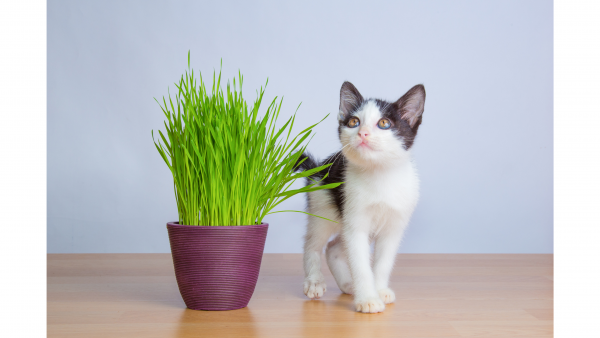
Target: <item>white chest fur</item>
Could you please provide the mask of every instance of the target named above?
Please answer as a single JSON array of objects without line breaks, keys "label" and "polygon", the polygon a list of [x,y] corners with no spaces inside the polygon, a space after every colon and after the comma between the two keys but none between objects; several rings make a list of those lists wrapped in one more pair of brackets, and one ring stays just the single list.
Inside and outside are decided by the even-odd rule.
[{"label": "white chest fur", "polygon": [[395,165],[382,168],[373,168],[365,169],[348,163],[343,187],[345,200],[344,210],[372,214],[370,218],[389,217],[400,217],[408,220],[414,209],[419,197],[419,181],[416,169],[413,162],[409,160]]}]

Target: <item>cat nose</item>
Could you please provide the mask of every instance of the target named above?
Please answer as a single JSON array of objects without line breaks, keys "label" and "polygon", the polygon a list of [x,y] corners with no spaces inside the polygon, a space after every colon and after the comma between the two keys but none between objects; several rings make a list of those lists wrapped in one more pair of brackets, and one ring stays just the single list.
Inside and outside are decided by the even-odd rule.
[{"label": "cat nose", "polygon": [[369,135],[367,131],[366,130],[362,130],[358,132],[358,133],[362,140],[363,139],[364,139]]}]

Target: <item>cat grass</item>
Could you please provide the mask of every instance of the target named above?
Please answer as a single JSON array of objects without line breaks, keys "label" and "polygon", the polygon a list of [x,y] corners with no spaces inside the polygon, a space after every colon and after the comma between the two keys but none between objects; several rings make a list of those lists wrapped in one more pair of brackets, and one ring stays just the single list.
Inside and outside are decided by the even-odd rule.
[{"label": "cat grass", "polygon": [[164,122],[165,132],[159,130],[158,142],[153,138],[156,148],[172,173],[180,225],[230,226],[260,224],[266,215],[286,211],[306,213],[302,211],[290,210],[272,211],[281,203],[296,194],[337,187],[342,183],[321,184],[319,180],[298,189],[291,189],[292,184],[298,179],[307,177],[326,168],[329,164],[300,172],[295,171],[307,146],[314,128],[320,121],[292,136],[292,131],[296,117],[295,112],[280,128],[276,127],[282,105],[282,99],[273,98],[263,115],[259,115],[265,89],[261,87],[253,104],[249,105],[242,95],[243,76],[239,71],[237,79],[233,77],[232,86],[228,81],[225,92],[221,86],[221,72],[213,72],[212,86],[208,88],[199,73],[197,79],[191,67],[188,52],[188,68],[176,85],[177,95],[162,98],[162,104],[157,100],[166,117]]}]

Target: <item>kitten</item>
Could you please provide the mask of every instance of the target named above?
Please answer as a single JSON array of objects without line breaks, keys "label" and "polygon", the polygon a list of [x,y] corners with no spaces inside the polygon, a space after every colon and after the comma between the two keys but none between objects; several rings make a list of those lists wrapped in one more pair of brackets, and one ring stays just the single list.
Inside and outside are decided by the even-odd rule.
[{"label": "kitten", "polygon": [[[320,298],[327,289],[321,270],[321,254],[325,244],[327,263],[341,291],[354,296],[355,311],[367,313],[376,313],[384,310],[385,304],[394,302],[395,294],[388,286],[390,274],[403,233],[416,206],[419,194],[419,181],[410,151],[422,120],[426,92],[422,85],[416,85],[394,103],[376,99],[364,99],[356,88],[348,81],[341,86],[338,135],[343,148],[319,164],[334,163],[330,167],[311,178],[319,181],[327,170],[329,174],[322,183],[346,182],[335,189],[307,193],[308,212],[339,222],[335,223],[315,217],[309,217],[304,247],[304,268],[305,272],[304,293],[311,299]],[[309,155],[303,154],[304,162],[299,166],[304,170],[316,167],[318,163]],[[371,260],[370,245],[373,241],[374,245],[373,256]],[[331,235],[338,235],[329,243]]]}]

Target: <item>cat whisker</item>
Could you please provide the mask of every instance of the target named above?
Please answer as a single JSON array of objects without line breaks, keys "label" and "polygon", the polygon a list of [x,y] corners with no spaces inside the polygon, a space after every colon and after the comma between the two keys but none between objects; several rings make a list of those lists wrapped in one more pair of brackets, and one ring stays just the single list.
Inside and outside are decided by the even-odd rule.
[{"label": "cat whisker", "polygon": [[330,171],[333,166],[333,165],[340,157],[341,156],[345,161],[345,156],[343,156],[343,152],[342,152],[344,148],[350,145],[351,144],[346,144],[348,145],[343,146],[337,155],[329,162],[333,164],[329,167],[327,174],[329,175]]}]

